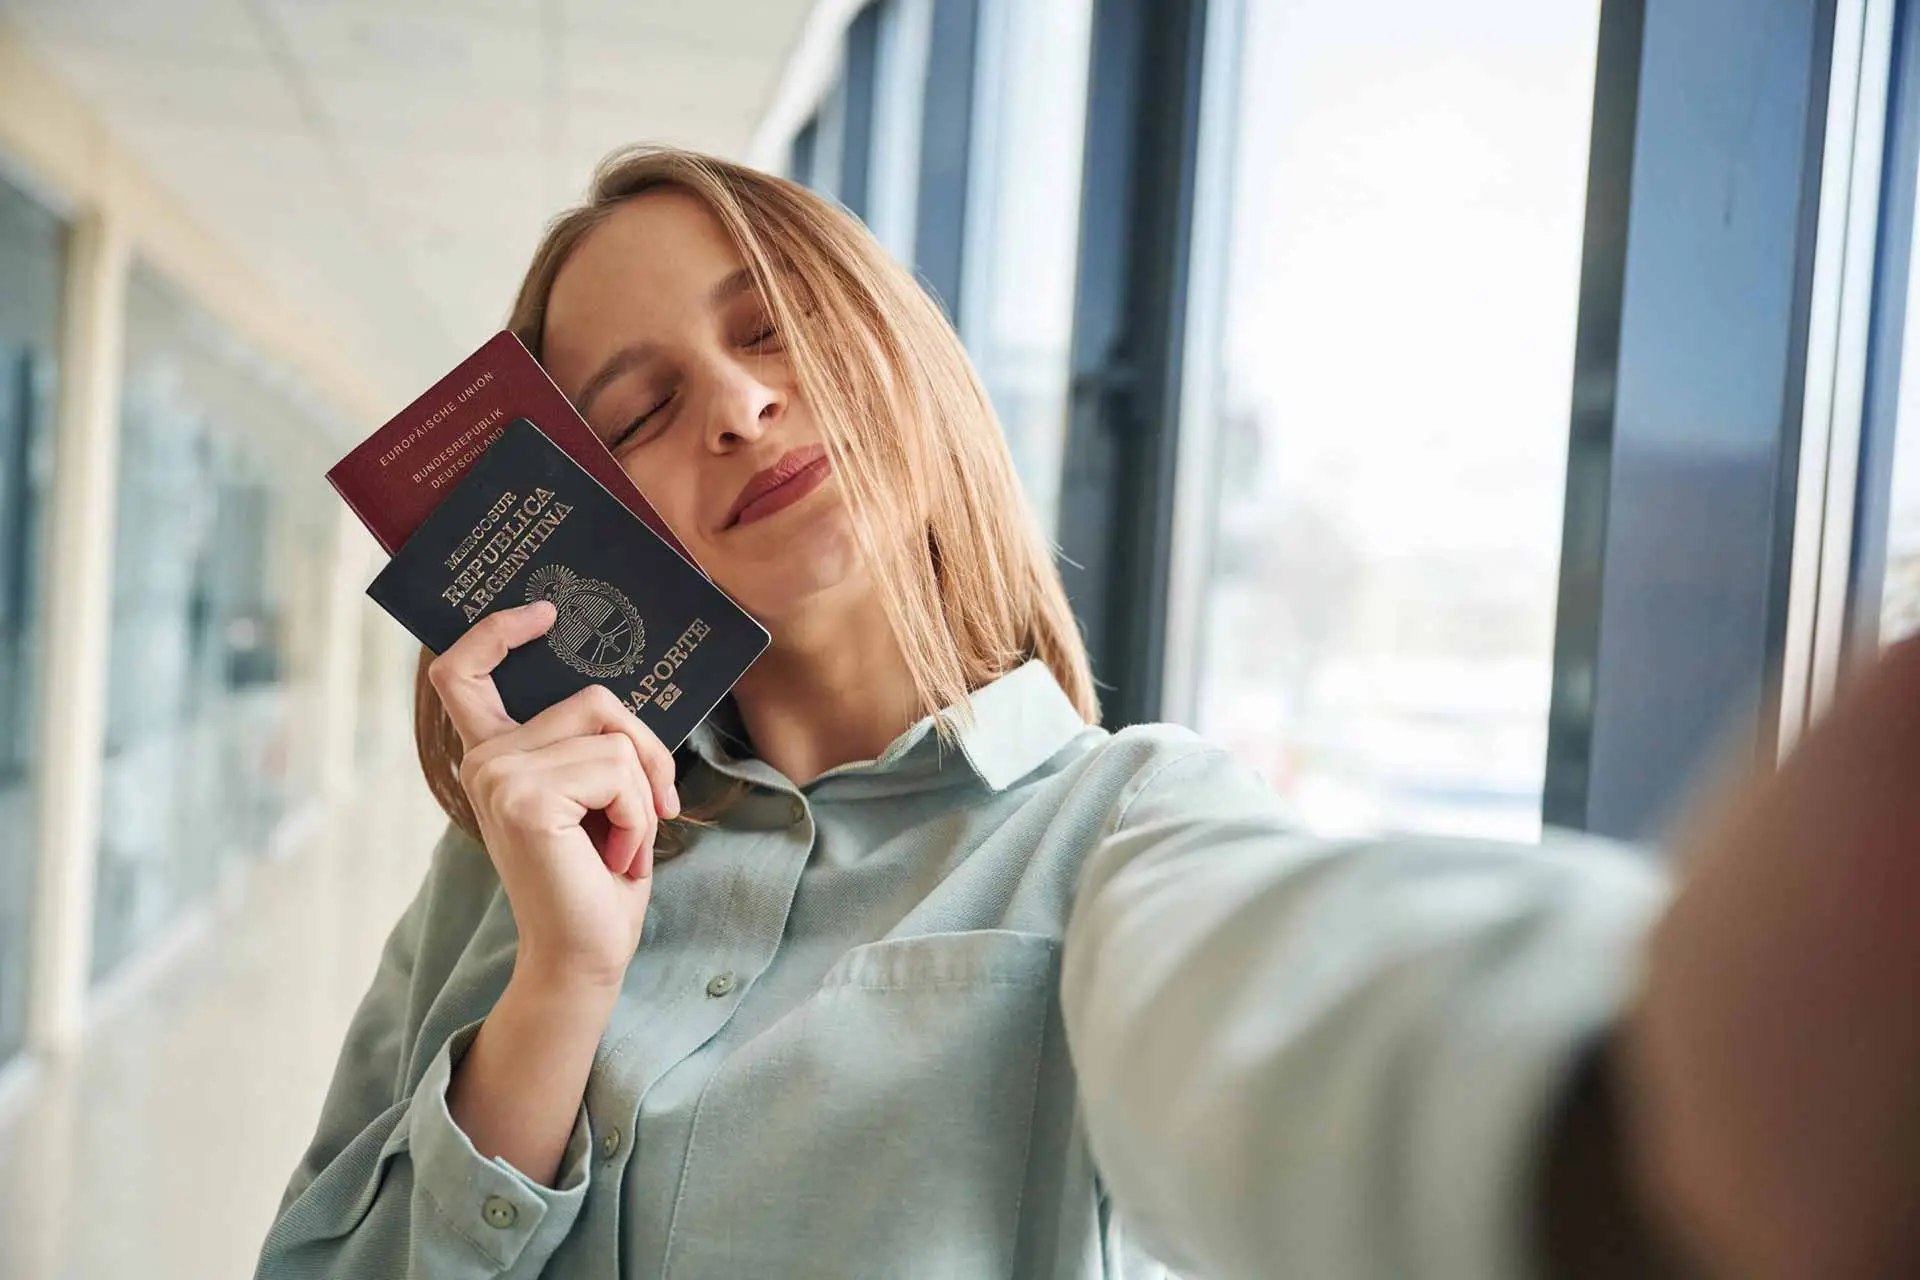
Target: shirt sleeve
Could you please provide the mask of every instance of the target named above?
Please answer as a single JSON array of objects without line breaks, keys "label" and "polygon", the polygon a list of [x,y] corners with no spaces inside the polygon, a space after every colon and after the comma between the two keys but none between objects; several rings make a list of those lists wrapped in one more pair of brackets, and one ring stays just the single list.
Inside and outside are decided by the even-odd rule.
[{"label": "shirt sleeve", "polygon": [[1199,1278],[1299,1275],[1331,1280],[1387,1277],[1504,1280],[1529,1274],[1534,1148],[1582,1051],[1617,1018],[1634,985],[1641,940],[1667,895],[1663,875],[1643,856],[1597,842],[1553,836],[1538,847],[1439,839],[1331,841],[1299,834],[1272,789],[1224,752],[1203,747],[1161,765],[1129,790],[1085,869],[1065,941],[1061,998],[1091,1145],[1102,1179],[1143,1243],[1173,1270]]},{"label": "shirt sleeve", "polygon": [[407,1086],[409,1047],[417,1031],[408,1020],[422,935],[435,893],[435,878],[447,874],[448,842],[442,841],[427,882],[386,943],[374,981],[352,1020],[321,1114],[317,1134],[289,1184],[257,1265],[255,1280],[452,1280],[536,1276],[571,1229],[588,1189],[592,1140],[584,1105],[565,1150],[555,1189],[538,1184],[501,1159],[482,1157],[452,1118],[445,1098],[452,1073],[482,1024],[475,1020],[446,1036],[416,1085]]}]

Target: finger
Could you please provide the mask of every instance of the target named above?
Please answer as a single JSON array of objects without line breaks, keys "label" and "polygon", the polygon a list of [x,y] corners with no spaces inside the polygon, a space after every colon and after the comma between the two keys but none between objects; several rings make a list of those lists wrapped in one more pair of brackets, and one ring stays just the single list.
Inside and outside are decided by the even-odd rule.
[{"label": "finger", "polygon": [[491,675],[512,649],[545,634],[556,618],[556,608],[545,600],[491,614],[481,619],[428,666],[428,675],[467,751],[518,726],[505,709]]},{"label": "finger", "polygon": [[652,790],[655,808],[667,819],[678,818],[681,807],[675,785],[677,765],[664,744],[611,690],[595,683],[537,714],[515,730],[504,746],[529,752],[565,739],[597,734],[619,734],[630,742]]},{"label": "finger", "polygon": [[603,859],[615,874],[628,875],[640,859],[650,867],[652,847],[658,831],[658,817],[654,808],[651,788],[629,741],[622,735],[605,734],[564,740],[524,754],[521,765],[526,785],[552,795],[566,807],[559,819],[579,823],[593,834],[597,831],[596,813],[604,815],[605,829],[600,845]]},{"label": "finger", "polygon": [[646,830],[615,826],[604,811],[594,811],[585,815],[581,823],[609,872],[632,879],[646,851]]}]

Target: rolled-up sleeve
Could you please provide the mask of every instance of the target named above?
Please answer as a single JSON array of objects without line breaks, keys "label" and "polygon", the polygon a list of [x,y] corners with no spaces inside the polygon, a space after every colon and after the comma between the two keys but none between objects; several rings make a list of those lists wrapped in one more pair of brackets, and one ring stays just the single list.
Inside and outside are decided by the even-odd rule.
[{"label": "rolled-up sleeve", "polygon": [[452,1280],[537,1276],[576,1221],[589,1184],[592,1137],[584,1107],[576,1120],[554,1188],[542,1186],[500,1159],[483,1157],[451,1117],[446,1097],[452,1073],[482,1024],[474,1020],[446,1036],[416,1084],[407,1086],[409,1050],[417,1032],[407,1024],[414,965],[441,858],[429,880],[386,944],[374,981],[352,1020],[312,1143],[288,1186],[256,1268],[256,1280]]},{"label": "rolled-up sleeve", "polygon": [[1539,847],[1433,839],[1330,841],[1299,834],[1273,791],[1225,753],[1202,747],[1141,774],[1086,867],[1066,937],[1061,996],[1090,1142],[1102,1178],[1135,1232],[1164,1263],[1191,1276],[1433,1277],[1496,1280],[1528,1275],[1527,1222],[1538,1138],[1580,1054],[1617,1019],[1633,990],[1641,939],[1666,898],[1665,876],[1640,855],[1591,841],[1551,838]]}]

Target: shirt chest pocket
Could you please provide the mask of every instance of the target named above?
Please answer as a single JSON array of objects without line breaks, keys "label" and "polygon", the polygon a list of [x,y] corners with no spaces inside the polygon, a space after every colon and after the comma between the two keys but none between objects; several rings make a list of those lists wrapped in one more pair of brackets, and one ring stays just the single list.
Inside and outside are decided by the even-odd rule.
[{"label": "shirt chest pocket", "polygon": [[1045,937],[1007,931],[977,931],[893,940],[854,948],[830,969],[816,994],[733,1056],[714,1076],[700,1102],[672,1233],[668,1271],[671,1276],[1005,1276],[1013,1257],[1039,1066],[1057,982],[1057,943]]}]

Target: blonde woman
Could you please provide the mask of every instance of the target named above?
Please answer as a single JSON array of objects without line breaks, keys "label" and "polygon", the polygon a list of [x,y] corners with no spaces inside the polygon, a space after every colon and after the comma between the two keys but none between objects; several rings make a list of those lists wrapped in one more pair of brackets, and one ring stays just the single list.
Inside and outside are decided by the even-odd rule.
[{"label": "blonde woman", "polygon": [[[588,201],[550,226],[510,321],[714,579],[770,629],[774,646],[676,758],[613,700],[591,689],[519,725],[504,713],[488,672],[552,622],[544,604],[492,616],[421,670],[415,711],[425,777],[453,821],[352,1025],[315,1135],[266,1242],[259,1277],[1070,1277],[1197,1276],[1506,1278],[1584,1260],[1595,1274],[1655,1275],[1649,1248],[1821,1277],[1887,1275],[1907,1198],[1871,1194],[1905,1184],[1856,1127],[1797,1128],[1780,1100],[1847,1085],[1846,1119],[1899,1115],[1896,1078],[1778,1053],[1753,1013],[1794,970],[1757,963],[1799,877],[1825,891],[1826,924],[1799,928],[1790,959],[1850,954],[1820,927],[1898,950],[1846,887],[1894,864],[1863,834],[1851,874],[1814,837],[1826,784],[1788,773],[1699,840],[1701,882],[1672,908],[1677,946],[1645,945],[1669,894],[1640,862],[1595,846],[1509,849],[1470,843],[1322,842],[1296,831],[1271,793],[1218,748],[1167,725],[1101,731],[1088,666],[1046,544],[1029,519],[991,409],[952,331],[920,288],[850,218],[792,183],[689,153],[641,149],[603,165]],[[1828,985],[1826,1009],[1910,1030],[1917,965],[1892,980],[1847,970]],[[1861,711],[1836,716],[1829,755],[1872,736]],[[1913,1079],[1914,1044],[1856,1035]],[[1905,791],[1882,785],[1865,811],[1893,817]]]}]

